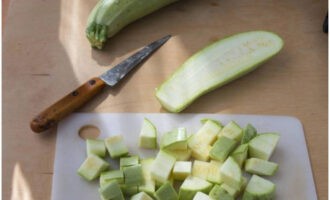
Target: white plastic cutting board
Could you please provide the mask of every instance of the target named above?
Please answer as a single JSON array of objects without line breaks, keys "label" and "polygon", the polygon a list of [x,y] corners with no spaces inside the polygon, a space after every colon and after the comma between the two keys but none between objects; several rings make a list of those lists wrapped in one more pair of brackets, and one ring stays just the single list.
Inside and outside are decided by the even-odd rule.
[{"label": "white plastic cutting board", "polygon": [[[240,126],[244,127],[247,123],[251,123],[257,128],[258,132],[278,132],[281,136],[279,143],[270,161],[278,162],[280,166],[277,174],[269,179],[276,183],[276,199],[281,200],[317,200],[316,192],[314,183],[302,126],[299,120],[295,118],[283,116],[237,115],[203,114],[153,114],[113,113],[111,114],[73,114],[59,124],[57,137],[55,161],[52,191],[52,200],[95,200],[100,199],[98,193],[98,181],[86,182],[75,173],[86,157],[86,151],[85,142],[78,136],[78,130],[83,126],[88,124],[97,126],[101,131],[100,138],[105,138],[112,135],[122,134],[127,145],[131,153],[140,155],[142,157],[150,157],[155,155],[156,151],[139,149],[137,143],[140,129],[144,117],[146,117],[154,123],[158,130],[160,135],[177,127],[186,127],[189,133],[195,133],[201,126],[200,119],[209,118],[220,120],[224,125],[231,120],[235,120]],[[110,161],[113,167],[117,167],[116,161]]]}]

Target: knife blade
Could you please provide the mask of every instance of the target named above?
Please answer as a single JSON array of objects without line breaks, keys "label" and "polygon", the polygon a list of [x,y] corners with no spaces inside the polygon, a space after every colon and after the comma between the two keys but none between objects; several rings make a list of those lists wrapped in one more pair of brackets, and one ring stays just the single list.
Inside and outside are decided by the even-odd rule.
[{"label": "knife blade", "polygon": [[144,47],[140,50],[114,67],[105,72],[98,77],[94,77],[79,87],[75,90],[47,108],[35,117],[32,120],[30,124],[31,130],[36,133],[40,133],[45,131],[49,129],[58,123],[62,119],[86,103],[96,95],[101,92],[104,87],[108,86],[113,87],[121,80],[134,68],[147,58],[168,40],[172,36],[168,35],[155,41]]}]

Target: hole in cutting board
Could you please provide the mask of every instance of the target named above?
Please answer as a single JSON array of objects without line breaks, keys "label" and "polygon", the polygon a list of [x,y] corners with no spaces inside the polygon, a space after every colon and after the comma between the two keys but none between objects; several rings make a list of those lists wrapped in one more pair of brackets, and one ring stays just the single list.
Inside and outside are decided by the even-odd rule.
[{"label": "hole in cutting board", "polygon": [[85,125],[80,128],[78,133],[81,138],[85,140],[88,139],[94,139],[98,138],[98,137],[100,134],[100,129],[97,127],[93,125]]}]

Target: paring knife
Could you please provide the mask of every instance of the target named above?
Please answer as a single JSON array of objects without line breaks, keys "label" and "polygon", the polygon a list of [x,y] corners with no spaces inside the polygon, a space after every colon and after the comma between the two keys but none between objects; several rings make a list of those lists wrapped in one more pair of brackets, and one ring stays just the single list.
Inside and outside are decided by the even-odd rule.
[{"label": "paring knife", "polygon": [[166,42],[171,36],[169,35],[155,41],[144,47],[139,51],[111,69],[102,74],[101,76],[93,78],[88,81],[69,94],[64,97],[46,109],[38,115],[31,121],[30,126],[34,132],[39,133],[47,130],[59,122],[60,120],[86,103],[93,97],[100,92],[106,86],[113,87],[122,79],[136,66],[144,60],[151,54]]}]

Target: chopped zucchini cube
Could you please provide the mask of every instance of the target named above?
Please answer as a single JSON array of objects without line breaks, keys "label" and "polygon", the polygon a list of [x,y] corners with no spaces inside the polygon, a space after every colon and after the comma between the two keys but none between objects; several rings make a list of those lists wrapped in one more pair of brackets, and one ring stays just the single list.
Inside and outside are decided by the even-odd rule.
[{"label": "chopped zucchini cube", "polygon": [[209,153],[210,157],[215,160],[217,160],[221,162],[224,162],[227,158],[228,156],[235,147],[237,143],[236,141],[225,136],[221,136],[214,144]]},{"label": "chopped zucchini cube", "polygon": [[272,199],[274,198],[275,190],[275,184],[267,180],[256,175],[253,175],[248,183],[244,192],[242,200],[267,200]]},{"label": "chopped zucchini cube", "polygon": [[188,148],[187,150],[163,150],[167,153],[171,155],[176,158],[177,161],[186,161],[190,160],[192,153],[191,149]]},{"label": "chopped zucchini cube", "polygon": [[179,200],[192,200],[198,191],[199,192],[208,193],[211,189],[212,188],[212,184],[210,183],[209,182],[197,177],[189,176],[184,181],[179,190]]},{"label": "chopped zucchini cube", "polygon": [[113,136],[106,139],[105,140],[105,144],[108,151],[112,159],[113,158],[118,158],[124,156],[128,154],[128,149],[126,145],[124,143],[122,136],[118,135],[117,136]]},{"label": "chopped zucchini cube", "polygon": [[202,178],[200,179],[207,180],[209,172],[210,163],[208,162],[203,161],[195,160],[193,164],[192,171],[192,176]]},{"label": "chopped zucchini cube", "polygon": [[113,181],[108,182],[105,186],[100,188],[99,191],[100,194],[103,199],[110,200],[124,200],[124,197],[122,192],[120,186],[117,181],[113,180]]},{"label": "chopped zucchini cube", "polygon": [[151,149],[156,149],[157,147],[157,130],[155,126],[153,125],[151,121],[146,118],[144,118],[140,134],[139,139],[139,147]]},{"label": "chopped zucchini cube", "polygon": [[166,182],[155,192],[155,196],[157,200],[174,200],[178,199],[178,197],[177,193],[171,183],[167,182]]},{"label": "chopped zucchini cube", "polygon": [[192,162],[190,161],[176,161],[176,162],[173,169],[173,178],[176,180],[183,180],[190,175],[191,175],[192,171]]},{"label": "chopped zucchini cube", "polygon": [[223,164],[220,169],[221,176],[223,180],[224,183],[237,190],[240,190],[241,186],[242,172],[238,164],[232,157],[228,157],[228,158]]},{"label": "chopped zucchini cube", "polygon": [[211,160],[210,162],[208,175],[207,180],[208,181],[212,183],[219,184],[221,184],[223,182],[221,177],[220,168],[222,165],[223,164],[219,161]]},{"label": "chopped zucchini cube", "polygon": [[280,136],[276,133],[262,133],[264,134],[260,134],[252,139],[249,143],[249,157],[259,158],[265,160],[269,160],[269,159],[273,153],[278,142]]},{"label": "chopped zucchini cube", "polygon": [[124,169],[122,168],[132,166],[134,165],[138,165],[139,163],[139,157],[137,156],[132,156],[128,157],[121,157],[120,160],[120,169]]},{"label": "chopped zucchini cube", "polygon": [[87,151],[87,155],[91,155],[92,154],[101,157],[105,157],[106,153],[106,150],[105,145],[103,140],[93,139],[87,139],[86,141]]},{"label": "chopped zucchini cube", "polygon": [[187,146],[188,140],[187,134],[185,128],[179,128],[167,133],[166,133],[162,136],[160,145],[161,149],[176,150],[185,150],[189,147]]},{"label": "chopped zucchini cube", "polygon": [[100,187],[106,186],[105,185],[109,182],[115,180],[120,184],[123,184],[124,182],[124,175],[122,171],[120,170],[112,170],[110,171],[102,172],[100,176]]},{"label": "chopped zucchini cube", "polygon": [[141,160],[142,172],[144,179],[144,184],[140,185],[139,187],[139,191],[141,192],[145,192],[150,195],[153,196],[153,195],[155,191],[155,187],[156,183],[155,182],[152,178],[151,173],[151,169],[154,159],[152,158],[148,158],[150,159],[143,159]]},{"label": "chopped zucchini cube", "polygon": [[206,145],[212,145],[215,141],[217,139],[217,135],[218,135],[222,128],[222,126],[220,122],[214,120],[206,119],[208,120],[204,121],[203,126],[199,129],[195,135],[195,140],[194,142],[198,143],[202,143]]},{"label": "chopped zucchini cube", "polygon": [[151,174],[153,178],[156,182],[165,183],[169,178],[172,170],[176,161],[175,157],[174,157],[167,153],[163,151],[159,151],[152,165],[151,170]]},{"label": "chopped zucchini cube", "polygon": [[191,147],[192,151],[192,157],[198,160],[204,161],[208,161],[210,158],[210,151],[212,147],[211,145],[206,145],[202,143],[200,144],[196,144],[192,149]]},{"label": "chopped zucchini cube", "polygon": [[97,156],[93,155],[89,155],[79,168],[77,172],[80,176],[89,181],[96,179],[101,173],[109,168],[109,164],[105,161]]},{"label": "chopped zucchini cube", "polygon": [[138,165],[128,166],[130,167],[125,167],[123,168],[124,180],[125,186],[136,186],[141,185],[145,182],[144,181],[142,170],[142,167],[139,163]]},{"label": "chopped zucchini cube", "polygon": [[129,199],[132,200],[153,200],[149,195],[144,192],[140,192],[140,193],[134,195]]},{"label": "chopped zucchini cube", "polygon": [[257,131],[251,124],[247,124],[247,125],[243,130],[243,134],[241,142],[241,144],[245,144],[247,143],[257,135]]},{"label": "chopped zucchini cube", "polygon": [[206,194],[201,192],[197,192],[193,199],[194,200],[211,200],[211,198]]},{"label": "chopped zucchini cube", "polygon": [[225,190],[219,185],[214,185],[214,186],[211,190],[209,194],[210,198],[213,200],[234,200],[234,197],[232,196]]},{"label": "chopped zucchini cube", "polygon": [[232,139],[236,141],[241,141],[242,135],[243,135],[243,131],[239,125],[235,122],[234,121],[230,121],[221,131],[219,135],[219,137],[222,136],[226,136],[228,138]]},{"label": "chopped zucchini cube", "polygon": [[275,174],[278,169],[278,164],[273,162],[268,161],[256,158],[251,158],[247,160],[246,159],[245,167],[245,171],[250,173],[260,175],[267,176],[271,176]]},{"label": "chopped zucchini cube", "polygon": [[221,188],[225,190],[228,194],[234,197],[237,197],[240,191],[240,190],[235,189],[224,183],[220,185]]},{"label": "chopped zucchini cube", "polygon": [[120,185],[122,192],[124,195],[125,196],[131,196],[138,193],[139,191],[138,186],[134,186]]},{"label": "chopped zucchini cube", "polygon": [[248,144],[243,144],[241,145],[240,145],[232,152],[230,156],[238,163],[241,168],[248,155]]}]

